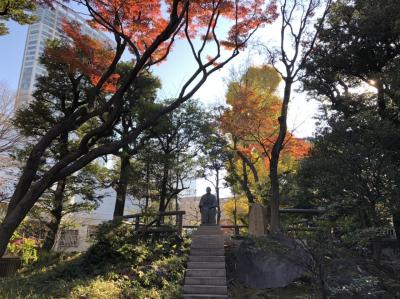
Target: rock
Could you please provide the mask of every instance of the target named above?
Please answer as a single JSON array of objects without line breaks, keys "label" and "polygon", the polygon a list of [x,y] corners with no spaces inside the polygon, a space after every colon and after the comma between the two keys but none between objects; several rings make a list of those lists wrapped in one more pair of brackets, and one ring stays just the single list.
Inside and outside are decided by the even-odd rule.
[{"label": "rock", "polygon": [[266,236],[254,239],[246,240],[242,242],[237,252],[236,261],[236,275],[246,286],[257,289],[285,287],[295,280],[301,277],[306,270],[306,264],[310,262],[310,257],[301,245],[295,241],[280,235],[275,236]]}]

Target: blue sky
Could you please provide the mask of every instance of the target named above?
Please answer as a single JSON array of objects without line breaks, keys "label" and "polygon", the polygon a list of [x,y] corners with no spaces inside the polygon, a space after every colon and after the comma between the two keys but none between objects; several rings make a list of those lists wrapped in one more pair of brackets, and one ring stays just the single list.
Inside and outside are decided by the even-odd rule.
[{"label": "blue sky", "polygon": [[24,48],[26,35],[28,26],[22,26],[17,24],[13,22],[8,22],[7,25],[9,29],[10,33],[4,36],[0,36],[0,81],[7,83],[13,90],[17,89]]}]

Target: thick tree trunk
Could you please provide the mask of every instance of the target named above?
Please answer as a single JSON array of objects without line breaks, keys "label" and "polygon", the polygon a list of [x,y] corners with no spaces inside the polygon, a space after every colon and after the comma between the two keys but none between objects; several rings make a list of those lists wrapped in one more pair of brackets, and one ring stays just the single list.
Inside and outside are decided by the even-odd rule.
[{"label": "thick tree trunk", "polygon": [[0,257],[5,253],[8,243],[12,236],[15,231],[31,209],[44,191],[50,186],[50,182],[39,182],[26,194],[15,208],[10,211],[9,212],[4,219],[0,227]]},{"label": "thick tree trunk", "polygon": [[[54,194],[53,203],[53,208],[50,212],[52,218],[47,225],[49,229],[43,244],[42,249],[45,251],[49,251],[53,248],[61,221],[63,209],[63,204],[67,179],[67,176],[57,182],[57,186]],[[59,140],[59,159],[63,159],[67,155],[69,151],[69,133],[61,133]],[[65,107],[64,105],[61,106]]]},{"label": "thick tree trunk", "polygon": [[270,232],[272,233],[276,233],[280,231],[280,217],[279,213],[280,199],[279,188],[278,165],[278,160],[271,160],[270,167],[270,177],[271,191],[270,214]]},{"label": "thick tree trunk", "polygon": [[128,185],[130,170],[130,158],[128,154],[124,152],[121,156],[120,159],[120,170],[119,179],[116,190],[116,199],[114,211],[113,215],[113,219],[123,216],[124,211]]},{"label": "thick tree trunk", "polygon": [[243,180],[241,180],[243,191],[244,189],[247,199],[248,197],[249,204],[251,204],[255,202],[254,196],[251,191],[248,184],[248,179],[246,163],[244,159],[242,159],[242,170]]},{"label": "thick tree trunk", "polygon": [[54,196],[53,208],[50,212],[53,219],[46,225],[49,230],[46,235],[42,248],[42,250],[46,251],[50,251],[53,247],[55,243],[58,230],[61,222],[62,216],[63,207],[64,195],[66,184],[66,177],[65,179],[58,181],[56,190]]},{"label": "thick tree trunk", "polygon": [[360,222],[361,228],[368,228],[372,226],[372,224],[370,218],[366,209],[365,208],[361,208],[358,210],[358,214]]},{"label": "thick tree trunk", "polygon": [[[259,181],[258,173],[257,170],[252,162],[247,158],[245,154],[241,153],[238,149],[238,151],[236,151],[239,156],[246,165],[248,165],[253,175],[254,179],[254,180],[257,184]],[[246,174],[247,176],[247,171]]]},{"label": "thick tree trunk", "polygon": [[[242,180],[238,174],[233,160],[231,159],[228,160],[231,170],[231,172],[234,176],[235,180],[237,180],[240,184],[249,202],[250,203],[254,203],[254,196],[251,191],[249,187],[248,188],[247,180],[245,179]],[[246,167],[246,165],[244,161],[242,159],[242,170],[243,168],[245,169]],[[245,172],[247,176],[247,174],[246,170],[244,170],[243,171],[243,178],[245,178]]]},{"label": "thick tree trunk", "polygon": [[288,106],[291,94],[292,80],[286,77],[285,84],[284,95],[281,110],[281,114],[279,118],[279,133],[277,138],[274,144],[271,153],[270,168],[269,177],[270,175],[271,192],[272,196],[271,201],[271,212],[270,233],[276,233],[280,231],[280,219],[279,215],[280,197],[279,179],[278,172],[278,167],[279,163],[280,153],[283,148],[284,143],[287,131],[287,116]]}]

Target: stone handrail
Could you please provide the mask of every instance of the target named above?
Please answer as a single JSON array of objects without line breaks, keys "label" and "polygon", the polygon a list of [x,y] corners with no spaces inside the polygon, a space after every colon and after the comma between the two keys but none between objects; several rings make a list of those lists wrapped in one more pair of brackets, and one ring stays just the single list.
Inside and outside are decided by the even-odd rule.
[{"label": "stone handrail", "polygon": [[[240,235],[240,228],[246,228],[249,226],[245,225],[220,225],[220,228],[224,229],[225,228],[230,229],[234,229],[235,231],[235,235]],[[188,229],[194,229],[199,227],[199,225],[183,225],[183,228]]]}]

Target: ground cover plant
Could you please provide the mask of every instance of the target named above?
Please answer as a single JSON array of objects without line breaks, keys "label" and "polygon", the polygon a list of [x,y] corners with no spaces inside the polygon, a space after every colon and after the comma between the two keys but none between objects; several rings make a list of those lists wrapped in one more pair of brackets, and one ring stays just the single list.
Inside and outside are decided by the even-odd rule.
[{"label": "ground cover plant", "polygon": [[51,254],[42,258],[36,263],[23,269],[14,277],[0,280],[0,298],[142,298],[179,298],[189,244],[188,240],[175,236],[151,236],[139,237],[133,234],[130,226],[122,224],[109,223],[102,226],[98,234],[98,240],[86,253],[64,254]]}]

